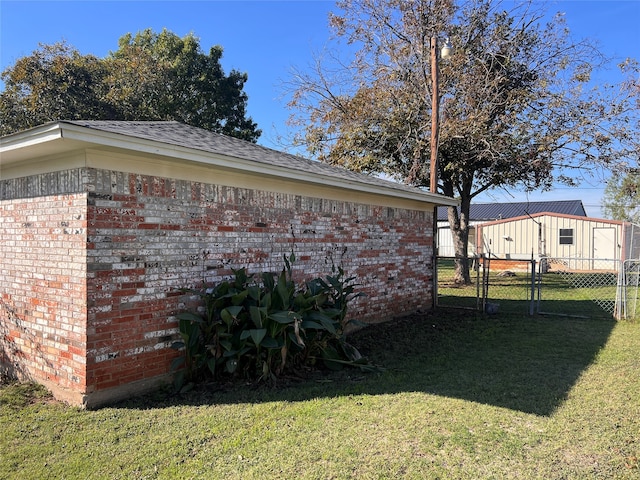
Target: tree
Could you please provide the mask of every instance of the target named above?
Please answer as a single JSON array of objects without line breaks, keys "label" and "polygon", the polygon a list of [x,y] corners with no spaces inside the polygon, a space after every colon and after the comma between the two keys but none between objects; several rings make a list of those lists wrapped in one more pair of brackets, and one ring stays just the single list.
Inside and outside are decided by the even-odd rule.
[{"label": "tree", "polygon": [[89,55],[83,56],[75,49],[64,43],[43,45],[29,56],[20,59],[2,74],[6,89],[0,95],[0,116],[2,135],[57,119],[158,120],[174,120],[250,141],[255,142],[261,133],[256,124],[246,115],[247,96],[243,89],[248,75],[233,70],[226,76],[220,63],[223,51],[221,47],[213,46],[207,55],[201,51],[198,38],[191,34],[181,38],[165,29],[158,34],[148,29],[134,35],[128,34],[119,39],[119,49],[102,59]]},{"label": "tree", "polygon": [[545,12],[536,9],[537,2],[527,1],[506,11],[498,1],[472,0],[459,4],[452,0],[345,0],[338,3],[341,12],[329,18],[337,40],[345,39],[355,52],[354,59],[347,63],[331,58],[319,59],[310,72],[297,72],[291,82],[292,123],[301,129],[297,141],[306,145],[310,153],[321,160],[366,173],[390,175],[396,179],[420,187],[429,186],[431,97],[430,38],[450,39],[455,48],[452,58],[440,62],[440,87],[442,95],[438,177],[438,192],[461,199],[460,211],[450,206],[448,215],[456,251],[456,282],[470,282],[467,246],[470,202],[481,193],[499,187],[550,188],[556,181],[574,185],[573,170],[609,166],[630,154],[624,143],[633,139],[632,127],[613,129],[622,116],[635,115],[626,98],[614,98],[615,90],[588,90],[591,71],[605,60],[589,42],[571,43],[562,17],[557,15],[552,23],[540,25]]},{"label": "tree", "polygon": [[625,174],[611,177],[606,186],[603,199],[603,210],[606,215],[613,219],[627,221],[640,224],[640,170],[635,169]]},{"label": "tree", "polygon": [[[628,161],[617,166],[607,183],[604,193],[602,206],[604,214],[613,219],[627,221],[640,224],[640,141],[635,141],[635,155],[629,156]],[[623,83],[622,88],[629,96],[631,103],[635,102],[636,111],[640,111],[640,66],[637,61],[628,60],[621,65],[623,71],[629,72],[628,79]],[[630,122],[635,121],[634,129],[627,129],[624,125],[616,127],[622,131],[615,136],[623,136],[630,131],[640,132],[640,119],[636,117],[626,119]]]},{"label": "tree", "polygon": [[29,56],[18,59],[16,63],[2,74],[2,78],[5,82],[5,88],[0,94],[0,134],[3,135],[61,118],[68,119],[93,118],[113,118],[115,109],[104,100],[104,87],[103,80],[107,74],[106,67],[102,61],[91,55],[82,56],[77,50],[65,43],[57,43],[50,45],[43,45]]},{"label": "tree", "polygon": [[226,77],[220,63],[223,51],[219,46],[212,47],[207,56],[201,51],[198,39],[191,34],[182,38],[164,29],[159,35],[148,29],[133,36],[128,34],[119,39],[119,49],[107,59],[112,64],[110,82],[114,87],[111,91],[112,102],[122,104],[122,116],[127,119],[136,119],[139,111],[149,119],[174,120],[255,142],[260,134],[255,123],[246,115],[247,94],[242,90],[248,76],[233,69]]}]

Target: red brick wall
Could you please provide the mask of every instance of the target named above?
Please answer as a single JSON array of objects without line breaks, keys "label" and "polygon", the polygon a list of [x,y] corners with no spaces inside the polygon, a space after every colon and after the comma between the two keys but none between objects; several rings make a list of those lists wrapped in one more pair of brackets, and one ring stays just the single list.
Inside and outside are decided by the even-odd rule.
[{"label": "red brick wall", "polygon": [[[356,275],[365,296],[352,306],[351,315],[367,322],[381,321],[431,306],[432,214],[427,212],[353,203],[86,168],[82,174],[88,194],[75,196],[74,213],[52,215],[51,197],[3,201],[3,222],[43,225],[39,236],[25,236],[31,227],[2,228],[3,262],[22,249],[32,252],[19,264],[12,259],[2,284],[4,311],[19,311],[20,321],[30,336],[39,331],[34,303],[44,299],[34,292],[53,279],[47,295],[48,321],[62,330],[51,344],[38,337],[30,351],[41,347],[48,351],[45,362],[59,362],[63,351],[77,353],[77,363],[64,369],[63,385],[78,388],[89,405],[118,396],[116,392],[156,379],[167,372],[176,353],[169,348],[176,331],[175,315],[191,301],[178,292],[179,288],[220,280],[232,274],[232,268],[246,267],[252,272],[281,270],[283,255],[296,254],[294,270],[301,279],[330,273],[332,265],[342,266],[349,275]],[[15,328],[3,340],[3,355],[21,356],[29,372],[35,363],[16,341]],[[46,276],[50,263],[68,263],[67,273]],[[11,314],[3,313],[3,325],[12,325]],[[70,234],[76,234],[73,250],[66,241]],[[74,275],[72,296],[65,287]],[[19,214],[22,203],[34,205]],[[37,263],[43,258],[56,258],[45,264]],[[17,272],[23,264],[31,274]],[[4,244],[13,245],[11,252],[5,251]],[[39,275],[29,282],[24,275]],[[65,315],[82,325],[72,325]]]},{"label": "red brick wall", "polygon": [[86,383],[86,194],[68,194],[0,201],[0,364],[6,374],[32,378],[48,385],[57,385],[62,395],[84,390]]}]

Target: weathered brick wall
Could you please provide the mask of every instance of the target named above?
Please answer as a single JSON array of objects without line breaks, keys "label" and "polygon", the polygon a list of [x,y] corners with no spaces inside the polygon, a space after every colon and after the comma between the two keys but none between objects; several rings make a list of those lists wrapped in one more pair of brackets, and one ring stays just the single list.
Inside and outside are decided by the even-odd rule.
[{"label": "weathered brick wall", "polygon": [[172,314],[184,307],[185,298],[177,294],[178,289],[206,282],[215,282],[232,275],[232,269],[247,267],[250,272],[278,271],[283,267],[282,257],[294,251],[297,259],[293,268],[301,278],[327,274],[333,265],[340,265],[350,274],[356,274],[365,296],[352,309],[352,315],[366,321],[382,321],[402,313],[431,307],[430,284],[432,246],[431,217],[428,213],[192,182],[98,170],[93,172],[88,214],[88,344],[89,384],[100,390],[164,373],[174,354],[169,348],[175,324]]},{"label": "weathered brick wall", "polygon": [[[51,207],[51,197],[4,201],[3,207],[31,203],[39,205],[28,214],[11,213],[13,224],[46,222],[48,230],[37,237],[19,237],[27,227],[3,229],[2,242],[33,252],[23,262],[35,276],[31,290],[50,279],[42,272],[51,267],[37,262],[45,255],[57,264],[66,258],[78,281],[86,290],[65,299],[65,287],[49,292],[50,319],[61,319],[59,328],[69,331],[63,311],[71,312],[75,321],[87,322],[77,332],[86,343],[78,342],[81,357],[86,346],[86,378],[70,371],[67,383],[74,373],[86,394],[98,399],[102,393],[152,381],[167,372],[176,353],[169,348],[176,330],[175,313],[184,308],[188,299],[177,291],[182,287],[218,281],[232,274],[232,269],[247,267],[250,272],[281,270],[283,255],[296,254],[294,270],[300,278],[328,274],[333,266],[342,266],[349,275],[356,275],[365,296],[352,306],[351,315],[364,321],[376,322],[431,306],[432,212],[378,206],[102,170],[80,169],[76,174],[84,179],[86,194],[73,197],[78,203],[72,216],[85,223],[62,227],[60,222],[72,222],[63,214],[43,220],[44,210]],[[5,271],[3,302],[19,312],[22,323],[34,312],[22,293],[26,286],[14,288],[15,278],[21,278],[16,264]],[[86,315],[61,305],[86,294]],[[65,348],[65,336],[58,334],[56,345],[49,347],[52,359]],[[71,233],[65,228],[79,229],[74,251],[62,239]],[[9,351],[17,345],[11,335],[5,337],[4,350]],[[77,256],[86,254],[86,267],[77,268]],[[24,325],[26,331],[38,331],[36,322]],[[55,280],[64,283],[65,274],[57,273]],[[3,260],[13,256],[4,252]]]},{"label": "weathered brick wall", "polygon": [[[75,392],[84,390],[86,383],[86,193],[55,194],[57,190],[76,190],[83,180],[77,176],[44,175],[39,177],[3,183],[0,199],[0,368],[4,374],[35,379],[49,386],[56,385],[62,398],[73,398]],[[12,199],[8,196],[21,197]]]}]

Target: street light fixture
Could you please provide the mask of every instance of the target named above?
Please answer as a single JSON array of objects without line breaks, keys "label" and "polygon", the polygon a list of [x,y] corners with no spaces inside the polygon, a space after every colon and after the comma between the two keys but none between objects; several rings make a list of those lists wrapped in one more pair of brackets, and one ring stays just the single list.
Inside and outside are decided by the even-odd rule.
[{"label": "street light fixture", "polygon": [[440,57],[441,59],[445,59],[449,57],[453,52],[453,46],[450,41],[449,38],[447,38],[444,45],[441,49],[440,53]]},{"label": "street light fixture", "polygon": [[438,180],[437,176],[438,168],[438,151],[439,129],[439,78],[438,57],[444,59],[451,55],[453,48],[448,38],[438,56],[437,45],[437,39],[435,36],[431,38],[430,53],[432,85],[432,92],[431,145],[430,174],[430,193],[437,193],[437,186]]}]

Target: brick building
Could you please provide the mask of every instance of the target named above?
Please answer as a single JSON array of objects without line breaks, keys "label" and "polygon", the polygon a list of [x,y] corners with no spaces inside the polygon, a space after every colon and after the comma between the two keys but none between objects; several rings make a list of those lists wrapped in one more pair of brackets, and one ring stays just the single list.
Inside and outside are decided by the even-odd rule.
[{"label": "brick building", "polygon": [[169,348],[176,332],[175,314],[185,307],[188,300],[178,289],[228,277],[232,268],[247,267],[250,273],[282,269],[282,256],[293,251],[297,258],[294,269],[299,278],[328,274],[332,265],[339,265],[357,277],[365,296],[352,306],[351,315],[364,321],[376,322],[432,306],[434,207],[455,204],[454,200],[387,181],[358,174],[174,122],[59,121],[1,138],[0,147],[0,363],[2,374],[32,379],[45,385],[58,397],[76,405],[95,407],[157,386],[168,379],[170,362],[177,353]]}]

